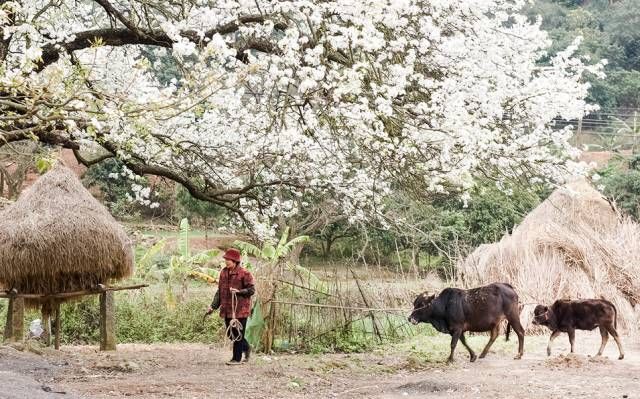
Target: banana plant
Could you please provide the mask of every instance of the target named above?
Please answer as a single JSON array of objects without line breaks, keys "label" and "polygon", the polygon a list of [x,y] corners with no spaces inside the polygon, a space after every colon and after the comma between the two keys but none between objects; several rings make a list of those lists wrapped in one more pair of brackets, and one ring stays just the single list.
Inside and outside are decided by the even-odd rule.
[{"label": "banana plant", "polygon": [[166,244],[166,239],[162,239],[147,249],[144,253],[136,262],[135,275],[143,279],[151,278],[158,279],[162,275],[162,271],[158,267],[156,260],[156,258],[163,250]]},{"label": "banana plant", "polygon": [[[216,268],[207,267],[208,263],[220,255],[220,251],[216,249],[205,250],[196,254],[191,254],[190,243],[191,229],[187,218],[181,220],[179,233],[177,239],[177,254],[170,257],[168,267],[162,268],[156,261],[157,256],[163,251],[166,245],[166,239],[160,240],[142,254],[136,264],[136,276],[145,279],[154,279],[165,283],[165,300],[168,307],[173,308],[177,301],[185,297],[187,292],[189,279],[201,280],[208,284],[216,284],[219,272]],[[177,298],[174,292],[174,287],[177,283],[181,286],[181,293]]]},{"label": "banana plant", "polygon": [[296,237],[289,241],[287,241],[289,237],[289,229],[287,227],[277,244],[270,241],[265,242],[261,248],[258,247],[250,243],[242,241],[235,241],[234,246],[241,250],[245,255],[249,255],[269,263],[275,263],[282,259],[287,257],[297,245],[306,243],[310,241],[310,237],[306,235]]},{"label": "banana plant", "polygon": [[287,269],[291,271],[302,281],[306,283],[314,290],[320,292],[327,292],[326,284],[320,280],[315,274],[308,269],[298,264],[293,264],[285,260],[297,246],[306,243],[310,241],[310,237],[305,235],[299,236],[289,240],[289,227],[283,233],[277,243],[269,241],[265,242],[261,248],[253,244],[242,241],[235,241],[234,246],[243,252],[244,255],[252,256],[265,263],[271,266],[275,266],[279,262]]},{"label": "banana plant", "polygon": [[180,283],[182,290],[182,296],[185,297],[188,286],[187,282],[189,278],[193,278],[201,280],[211,284],[217,282],[218,274],[218,270],[204,266],[209,262],[220,255],[220,251],[216,249],[212,249],[203,251],[194,255],[191,254],[189,237],[191,233],[191,229],[187,218],[183,218],[180,223],[180,231],[177,242],[178,244],[178,255],[171,256],[167,280],[170,286],[176,281]]}]

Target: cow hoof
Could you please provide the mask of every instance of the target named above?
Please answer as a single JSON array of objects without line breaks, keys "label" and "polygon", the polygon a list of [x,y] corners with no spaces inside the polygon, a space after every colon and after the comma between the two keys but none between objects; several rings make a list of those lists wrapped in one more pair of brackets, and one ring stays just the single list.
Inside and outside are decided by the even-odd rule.
[{"label": "cow hoof", "polygon": [[486,354],[484,353],[479,356],[480,359],[484,359],[486,356]]},{"label": "cow hoof", "polygon": [[470,357],[470,362],[475,362],[477,360],[477,356],[475,355],[474,355]]},{"label": "cow hoof", "polygon": [[624,358],[624,354],[621,354],[618,359],[621,360],[625,359]]},{"label": "cow hoof", "polygon": [[446,362],[446,364],[448,364],[449,365],[454,363],[454,360],[452,358],[448,358]]},{"label": "cow hoof", "polygon": [[515,356],[514,359],[515,360],[521,360],[522,358],[522,354],[519,354]]},{"label": "cow hoof", "polygon": [[547,352],[547,356],[551,356],[551,351],[548,350]]}]

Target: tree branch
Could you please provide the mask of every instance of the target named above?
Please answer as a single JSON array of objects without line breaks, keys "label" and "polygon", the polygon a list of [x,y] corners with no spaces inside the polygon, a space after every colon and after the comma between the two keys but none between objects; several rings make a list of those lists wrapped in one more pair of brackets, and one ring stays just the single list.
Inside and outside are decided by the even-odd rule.
[{"label": "tree branch", "polygon": [[106,0],[93,0],[97,3],[106,11],[106,13],[110,16],[118,20],[127,28],[135,34],[140,37],[144,37],[144,32],[140,31],[132,22],[125,18],[123,14],[116,9]]},{"label": "tree branch", "polygon": [[59,58],[61,53],[74,51],[89,48],[100,40],[102,44],[109,46],[122,46],[132,44],[140,44],[158,46],[170,48],[173,43],[169,37],[163,32],[153,32],[142,37],[137,35],[126,28],[108,28],[85,31],[75,34],[74,40],[65,43],[55,44],[51,44],[43,47],[42,52],[42,61],[39,65],[38,70],[42,70],[46,66],[56,62]]},{"label": "tree branch", "polygon": [[80,153],[78,149],[73,149],[73,153],[77,161],[81,164],[87,167],[90,167],[104,161],[104,160],[109,159],[114,157],[113,153],[108,153],[100,156],[91,160],[89,160],[83,157]]},{"label": "tree branch", "polygon": [[[42,52],[42,60],[38,67],[38,71],[59,60],[60,54],[89,48],[99,42],[107,46],[120,46],[136,44],[141,45],[147,45],[171,48],[174,42],[164,31],[140,29],[134,26],[130,28],[106,28],[83,31],[75,34],[73,40],[65,43],[50,44],[43,47]],[[241,24],[263,22],[267,20],[268,16],[249,15],[240,18],[236,21],[222,25],[208,31],[202,36],[195,31],[182,31],[180,35],[203,47],[206,39],[210,39],[216,34],[229,34],[237,31]],[[263,52],[272,53],[277,51],[277,47],[272,43],[265,40],[249,39],[238,45],[238,59],[245,61],[246,57],[245,51],[251,49]],[[101,3],[110,4],[103,0],[95,0]],[[283,24],[276,24],[281,28],[287,27]]]},{"label": "tree branch", "polygon": [[[4,62],[8,54],[9,50],[10,43],[13,35],[11,34],[4,38],[4,29],[0,25],[0,62]],[[16,16],[12,13],[8,14],[9,25],[13,25]],[[10,0],[0,0],[0,6],[5,4]]]}]

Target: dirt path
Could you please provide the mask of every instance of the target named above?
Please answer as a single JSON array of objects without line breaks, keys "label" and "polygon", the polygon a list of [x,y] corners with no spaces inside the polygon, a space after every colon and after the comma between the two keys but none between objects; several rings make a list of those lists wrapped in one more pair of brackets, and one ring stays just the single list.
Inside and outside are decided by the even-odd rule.
[{"label": "dirt path", "polygon": [[[223,365],[230,353],[227,348],[213,348],[203,345],[120,345],[116,353],[99,353],[92,347],[65,347],[59,352],[47,350],[42,356],[0,349],[0,398],[117,398],[128,397],[145,399],[160,398],[309,398],[404,398],[409,397],[432,398],[640,398],[640,345],[626,338],[627,358],[618,362],[615,346],[610,344],[602,358],[591,358],[584,354],[597,351],[598,333],[578,335],[578,354],[574,356],[558,356],[567,351],[566,337],[557,339],[553,358],[546,358],[546,337],[528,338],[525,359],[518,361],[512,360],[515,343],[496,343],[495,352],[473,364],[468,362],[463,348],[459,348],[456,363],[450,367],[443,364],[447,348],[447,337],[421,337],[410,343],[373,351],[367,354],[256,356],[249,365],[231,367]],[[472,337],[469,344],[479,350],[486,341],[486,337]],[[43,388],[64,393],[56,394],[45,392]]]}]

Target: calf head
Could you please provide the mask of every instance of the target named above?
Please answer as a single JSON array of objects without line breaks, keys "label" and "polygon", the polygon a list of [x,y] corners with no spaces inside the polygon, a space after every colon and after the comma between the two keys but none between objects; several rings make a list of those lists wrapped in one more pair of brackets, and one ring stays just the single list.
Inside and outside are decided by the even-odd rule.
[{"label": "calf head", "polygon": [[427,322],[431,314],[431,307],[432,303],[436,296],[434,295],[429,296],[427,292],[424,292],[417,297],[414,301],[414,308],[408,319],[412,324],[417,324],[421,322]]},{"label": "calf head", "polygon": [[534,310],[533,325],[539,325],[548,326],[550,322],[551,312],[548,306],[541,305],[537,305]]}]

